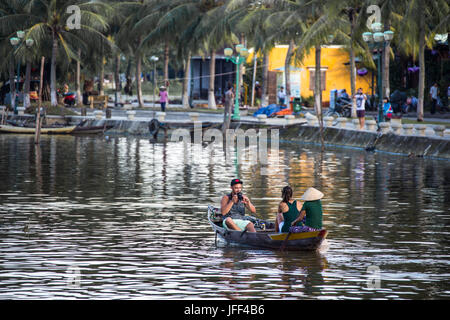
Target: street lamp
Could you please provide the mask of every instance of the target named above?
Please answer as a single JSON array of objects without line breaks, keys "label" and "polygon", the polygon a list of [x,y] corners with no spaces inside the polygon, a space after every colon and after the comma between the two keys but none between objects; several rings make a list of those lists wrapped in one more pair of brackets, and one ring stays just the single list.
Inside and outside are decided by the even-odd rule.
[{"label": "street lamp", "polygon": [[381,66],[382,58],[382,53],[385,49],[387,44],[392,40],[394,36],[394,32],[390,31],[381,32],[382,30],[382,23],[373,23],[371,26],[371,32],[366,32],[362,34],[363,40],[368,44],[370,49],[377,49],[377,80],[379,93],[378,114],[378,123],[384,122],[383,111],[383,85],[382,74],[384,71]]},{"label": "street lamp", "polygon": [[224,49],[224,53],[226,57],[226,61],[230,61],[236,65],[236,89],[235,98],[234,113],[232,119],[235,120],[240,120],[239,108],[239,104],[240,82],[239,84],[240,76],[240,66],[245,60],[249,53],[247,48],[245,48],[242,44],[238,44],[236,47],[237,56],[233,56],[233,48],[228,48]]},{"label": "street lamp", "polygon": [[156,106],[155,102],[156,98],[156,63],[159,59],[159,58],[155,56],[151,56],[150,59],[151,63],[152,61],[154,66],[153,81],[153,88],[154,86],[153,95],[153,104],[155,108]]}]

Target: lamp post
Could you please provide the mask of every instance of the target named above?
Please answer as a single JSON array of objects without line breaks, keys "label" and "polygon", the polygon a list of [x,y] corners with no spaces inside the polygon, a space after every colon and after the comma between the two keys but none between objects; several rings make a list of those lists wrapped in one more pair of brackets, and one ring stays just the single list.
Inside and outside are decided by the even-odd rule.
[{"label": "lamp post", "polygon": [[239,82],[240,76],[240,66],[245,60],[248,55],[248,50],[243,45],[239,44],[236,47],[237,56],[233,56],[233,48],[228,48],[224,49],[224,53],[227,61],[230,61],[236,65],[236,87],[235,100],[234,113],[232,119],[235,120],[240,120],[239,107],[240,84]]},{"label": "lamp post", "polygon": [[150,59],[153,63],[154,68],[153,73],[153,104],[155,108],[156,106],[156,102],[155,104],[156,96],[156,83],[157,85],[156,78],[156,63],[159,59],[159,58],[155,56],[151,56]]},{"label": "lamp post", "polygon": [[378,123],[384,122],[383,111],[383,85],[382,74],[384,71],[381,64],[382,62],[382,54],[385,49],[387,44],[392,40],[394,36],[394,32],[390,31],[381,32],[382,30],[382,23],[373,23],[371,26],[371,32],[365,32],[362,36],[364,41],[368,44],[370,49],[377,49],[377,72],[378,94]]}]

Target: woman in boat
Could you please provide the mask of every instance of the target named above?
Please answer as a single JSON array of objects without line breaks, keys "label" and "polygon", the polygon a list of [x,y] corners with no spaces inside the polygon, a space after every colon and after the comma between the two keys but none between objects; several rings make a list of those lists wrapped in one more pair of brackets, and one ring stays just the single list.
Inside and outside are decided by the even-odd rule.
[{"label": "woman in boat", "polygon": [[[300,216],[301,206],[298,201],[293,199],[293,189],[289,186],[287,186],[282,189],[282,200],[279,205],[278,209],[278,213],[276,221],[276,229],[280,232],[289,232],[289,229],[294,220],[295,220]],[[297,223],[301,226],[300,222]]]},{"label": "woman in boat", "polygon": [[296,228],[289,230],[295,232],[300,232],[322,230],[322,221],[323,211],[321,201],[324,195],[323,193],[316,189],[311,187],[312,188],[307,189],[301,198],[304,202],[300,214],[291,224],[291,226],[296,227],[298,223],[304,220],[303,226],[300,227],[297,231]]}]

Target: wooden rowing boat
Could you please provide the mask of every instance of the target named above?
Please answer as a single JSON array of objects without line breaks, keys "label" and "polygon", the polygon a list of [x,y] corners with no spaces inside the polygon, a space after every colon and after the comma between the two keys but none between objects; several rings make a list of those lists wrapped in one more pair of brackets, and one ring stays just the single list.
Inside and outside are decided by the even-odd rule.
[{"label": "wooden rowing boat", "polygon": [[114,127],[114,125],[104,125],[100,126],[88,126],[84,127],[82,126],[78,126],[70,133],[73,134],[96,134],[103,133],[108,130]]},{"label": "wooden rowing boat", "polygon": [[221,238],[227,242],[230,243],[259,248],[291,250],[296,250],[313,251],[318,249],[328,234],[327,230],[322,230],[311,232],[294,233],[290,234],[287,240],[288,233],[282,233],[276,232],[274,222],[258,219],[254,217],[244,217],[254,223],[257,233],[229,230],[223,228],[222,222],[222,216],[219,209],[210,205],[208,208],[208,220],[214,232]]},{"label": "wooden rowing boat", "polygon": [[[0,132],[7,133],[28,134],[35,134],[36,129],[33,127],[24,127],[8,125],[0,125]],[[41,128],[41,134],[68,134],[72,132],[76,127],[77,126],[66,126],[64,127],[63,127]]]}]

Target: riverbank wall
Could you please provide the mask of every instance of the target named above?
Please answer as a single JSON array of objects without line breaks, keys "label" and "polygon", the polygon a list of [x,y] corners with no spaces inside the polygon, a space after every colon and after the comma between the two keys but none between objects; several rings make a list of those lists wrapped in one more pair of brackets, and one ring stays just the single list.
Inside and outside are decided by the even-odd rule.
[{"label": "riverbank wall", "polygon": [[[450,139],[438,136],[421,136],[417,134],[408,135],[396,134],[391,131],[386,133],[335,127],[330,126],[323,129],[323,138],[326,146],[350,147],[363,149],[367,151],[378,151],[398,154],[408,156],[427,157],[445,159],[450,160]],[[269,129],[279,129],[280,142],[290,143],[307,143],[320,145],[321,141],[319,127],[305,124],[304,123],[279,126],[280,125],[273,126],[256,122],[232,123],[232,128],[239,128],[243,130],[254,129],[257,131],[262,128]],[[134,135],[149,136],[149,121],[123,120],[119,121],[113,120],[106,120],[108,125],[115,125],[112,129],[108,130],[108,134],[123,134]],[[84,125],[103,125],[105,120],[97,120],[90,123]],[[192,128],[193,122],[185,122],[185,125]],[[183,124],[178,124],[179,127],[183,127]]]},{"label": "riverbank wall", "polygon": [[[432,127],[426,129],[431,131],[425,136],[423,126],[408,132],[405,130],[401,133],[388,130],[383,133],[375,130],[358,130],[354,128],[344,127],[330,123],[323,128],[323,137],[325,146],[349,147],[362,149],[368,151],[374,151],[391,153],[408,156],[434,158],[450,160],[450,140],[448,135],[441,136],[432,133]],[[239,128],[244,130],[253,129],[278,129],[280,142],[284,143],[311,144],[320,145],[321,141],[319,128],[317,124],[284,121],[281,126],[279,122],[275,125],[269,121],[254,121],[232,122],[231,128]],[[48,117],[50,123],[80,124],[84,120],[83,126],[113,126],[104,134],[111,135],[125,135],[151,137],[149,124],[152,119],[146,118],[137,118],[133,119],[125,118],[113,119],[73,116],[64,118],[58,117]],[[181,121],[162,121],[168,129],[165,133],[162,127],[159,131],[158,139],[171,138],[171,133],[173,129],[186,127],[192,129],[194,125],[193,119],[188,118]],[[211,123],[217,126],[221,123],[216,119],[211,119]]]},{"label": "riverbank wall", "polygon": [[[369,151],[379,151],[399,154],[409,156],[428,157],[445,159],[450,160],[450,140],[442,137],[431,137],[415,135],[400,135],[392,133],[383,133],[358,130],[345,129],[332,127],[325,127],[323,131],[323,137],[325,145],[359,148]],[[303,126],[292,127],[280,129],[280,141],[285,142],[310,143],[321,144],[320,132],[319,127],[305,125]]]}]

